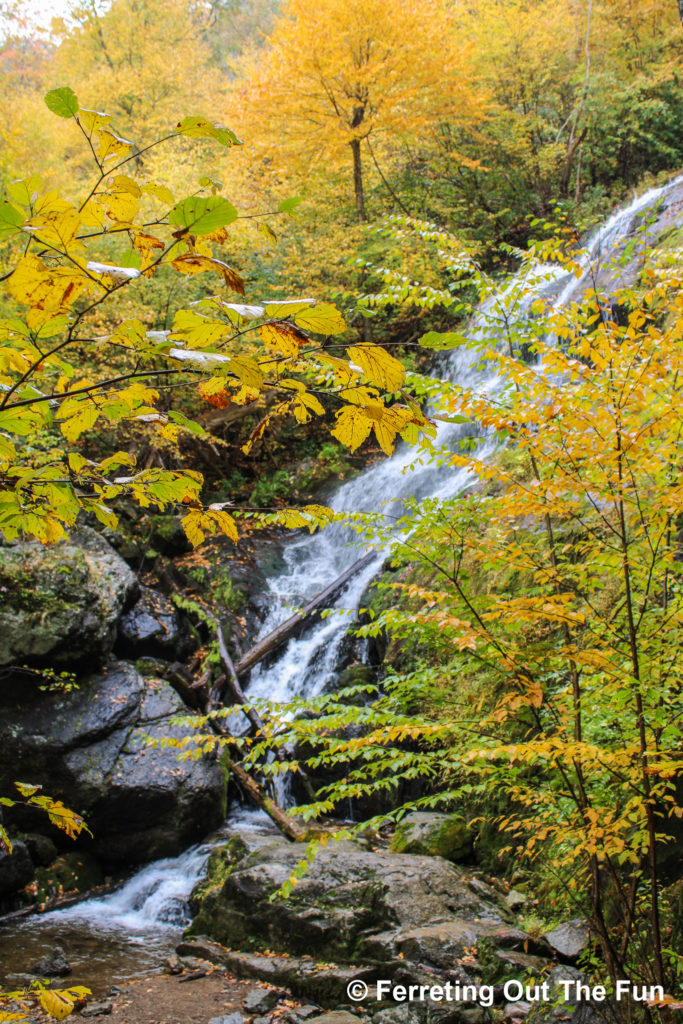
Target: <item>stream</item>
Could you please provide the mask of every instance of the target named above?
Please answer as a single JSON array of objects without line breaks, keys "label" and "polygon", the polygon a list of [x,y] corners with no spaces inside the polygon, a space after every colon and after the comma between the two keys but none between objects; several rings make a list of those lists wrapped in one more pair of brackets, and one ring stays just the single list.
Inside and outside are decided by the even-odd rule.
[{"label": "stream", "polygon": [[[125,979],[155,971],[176,945],[183,928],[189,923],[187,900],[196,881],[201,877],[211,848],[222,840],[221,831],[176,858],[161,860],[145,866],[113,893],[40,916],[0,925],[0,980],[12,981],[12,975],[28,973],[37,960],[57,944],[63,947],[73,969],[70,982],[89,986],[98,997]],[[295,696],[312,697],[322,692],[333,680],[343,641],[367,586],[378,573],[388,551],[377,544],[377,558],[352,580],[329,615],[289,641],[272,663],[252,671],[248,697],[283,702]],[[311,535],[300,535],[285,546],[283,567],[269,581],[260,601],[265,614],[260,636],[267,634],[303,604],[331,583],[362,554],[357,536],[350,527],[337,524]],[[401,443],[394,454],[340,487],[330,503],[335,512],[367,512],[380,509],[399,516],[405,498],[453,497],[471,483],[467,472],[420,460],[413,449]],[[495,337],[496,326],[507,315],[522,317],[533,299],[552,294],[557,307],[568,304],[587,283],[552,266],[528,265],[483,304],[470,327],[471,333]],[[591,259],[608,256],[632,235],[637,217],[661,199],[664,207],[682,202],[683,175],[659,189],[654,188],[611,216],[585,243]],[[499,378],[478,366],[479,357],[466,348],[456,348],[439,371],[443,378],[491,394],[500,384]],[[439,422],[435,446],[452,450],[464,435],[473,433],[472,425]],[[230,815],[230,828],[259,829],[271,827],[259,813],[242,810]],[[484,457],[496,448],[494,438],[482,436],[478,456]],[[281,781],[280,799],[288,801],[287,785]],[[520,306],[520,295],[528,292]]]}]

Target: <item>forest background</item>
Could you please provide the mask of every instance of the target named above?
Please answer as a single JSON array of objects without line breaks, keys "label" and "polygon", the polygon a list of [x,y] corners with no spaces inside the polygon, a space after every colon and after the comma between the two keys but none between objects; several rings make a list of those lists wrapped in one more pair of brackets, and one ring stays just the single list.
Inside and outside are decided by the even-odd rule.
[{"label": "forest background", "polygon": [[[85,506],[106,527],[118,522],[103,502],[72,501],[73,480],[92,485],[103,500],[130,496],[145,508],[187,504],[183,523],[193,544],[217,530],[236,540],[240,510],[275,511],[268,524],[317,527],[327,519],[315,489],[391,452],[398,434],[413,442],[431,433],[416,379],[396,403],[407,373],[426,367],[424,350],[459,343],[437,335],[462,320],[479,290],[518,265],[528,247],[571,266],[573,247],[618,202],[679,170],[683,161],[683,90],[680,83],[681,24],[674,0],[521,2],[490,0],[465,5],[387,0],[239,4],[92,0],[44,33],[32,32],[20,3],[5,12],[0,71],[4,95],[0,176],[11,202],[3,207],[1,276],[8,281],[7,351],[17,351],[16,304],[32,308],[26,321],[36,352],[28,375],[9,357],[7,387],[23,404],[17,436],[41,438],[26,458],[7,448],[4,531],[55,542]],[[401,609],[378,607],[379,626],[421,658],[394,651],[393,704],[369,712],[367,747],[382,770],[438,776],[492,813],[492,794],[507,788],[511,803],[497,808],[514,833],[543,844],[541,875],[549,902],[584,901],[612,980],[627,966],[669,989],[681,963],[674,944],[680,892],[661,897],[656,810],[676,811],[679,674],[661,659],[678,644],[677,503],[676,421],[667,434],[651,431],[636,490],[641,526],[633,528],[624,509],[622,431],[640,436],[664,377],[677,396],[680,320],[673,268],[663,284],[654,274],[617,302],[632,312],[621,326],[590,304],[572,323],[547,322],[579,345],[577,325],[601,321],[594,345],[578,353],[603,375],[585,395],[636,418],[612,424],[618,454],[601,470],[619,522],[604,519],[621,546],[608,554],[600,528],[583,517],[578,537],[552,530],[576,514],[551,487],[536,510],[545,527],[544,562],[531,541],[491,536],[484,552],[470,538],[485,518],[467,502],[449,512],[467,563],[441,591],[442,563],[424,554],[454,547],[454,534],[415,510],[417,574],[395,584],[410,599]],[[64,289],[53,303],[40,290],[55,278],[29,262],[32,240],[79,266],[78,238],[88,219],[99,248],[85,275],[115,301],[86,307],[95,338],[67,337],[75,353],[51,383],[66,395],[73,374],[87,391],[110,339],[142,360],[163,356],[169,330],[195,348],[215,347],[195,317],[208,315],[213,290],[204,273],[218,271],[231,293],[234,334],[266,312],[260,340],[280,363],[276,386],[264,385],[264,357],[246,343],[226,375],[203,376],[198,388],[118,391],[119,407],[61,403],[70,479],[40,477],[56,453],[33,412],[44,396],[21,388],[44,383],[40,336],[75,305]],[[505,463],[501,518],[519,515],[519,481],[549,480],[566,453],[577,459],[591,432],[554,393],[561,433],[546,465],[520,425],[549,400],[519,368],[505,366],[521,403],[502,412],[466,399],[463,409],[517,442],[523,465]],[[451,761],[455,713],[443,684],[454,644],[459,657],[478,649],[482,669],[466,699],[486,703],[489,774],[465,781],[461,748]],[[607,702],[622,693],[621,744],[609,746],[597,710],[586,724],[579,680],[599,673]],[[616,337],[626,381],[647,337],[652,349],[635,403],[613,376]],[[310,813],[325,812],[374,785],[361,766],[353,785],[335,788]],[[122,449],[148,474],[141,482],[103,485],[99,472],[128,464]],[[478,619],[462,579],[479,593],[488,573],[493,606]],[[353,700],[331,711],[326,736],[360,714]],[[598,551],[605,575],[581,576],[575,555]],[[626,779],[636,795],[612,816],[613,787]],[[346,358],[325,340],[311,357],[310,336],[345,337]],[[590,502],[597,482],[578,473],[571,484]],[[309,360],[326,364],[333,383],[312,382]],[[588,641],[582,627],[586,601],[600,624]],[[510,361],[527,348],[541,340],[511,337]],[[540,834],[535,796],[540,787],[549,812]],[[84,197],[76,230],[66,215],[76,196]],[[518,575],[501,583],[492,552]],[[92,204],[93,159],[104,199]],[[139,535],[146,528],[145,512],[124,527]],[[616,580],[610,601],[590,602]],[[633,591],[643,598],[638,618],[630,605]],[[493,855],[500,866],[510,850],[497,846]],[[558,354],[558,373],[574,373]],[[34,239],[16,238],[27,222]],[[419,743],[406,760],[405,739]],[[337,411],[331,434],[324,415]]]}]

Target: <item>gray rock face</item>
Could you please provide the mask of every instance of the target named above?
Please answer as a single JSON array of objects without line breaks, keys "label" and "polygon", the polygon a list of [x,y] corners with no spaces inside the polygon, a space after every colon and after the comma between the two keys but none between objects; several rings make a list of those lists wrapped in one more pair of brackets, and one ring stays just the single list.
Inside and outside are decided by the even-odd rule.
[{"label": "gray rock face", "polygon": [[256,988],[248,992],[243,1002],[243,1006],[246,1012],[252,1014],[266,1014],[273,1010],[279,1001],[279,996],[277,991],[272,989]]},{"label": "gray rock face", "polygon": [[32,665],[65,668],[89,663],[95,667],[111,650],[115,639],[118,619],[127,602],[133,597],[137,586],[134,574],[112,547],[93,530],[85,527],[49,548],[36,541],[0,546],[0,665]]},{"label": "gray rock face", "polygon": [[472,854],[472,836],[464,819],[458,815],[433,812],[412,812],[404,817],[398,825],[390,847],[397,852],[438,856],[456,862],[466,859]]},{"label": "gray rock face", "polygon": [[575,919],[559,926],[544,936],[545,939],[555,952],[562,958],[574,961],[587,945],[589,940],[589,931],[587,922],[582,919]]},{"label": "gray rock face", "polygon": [[0,897],[16,891],[22,888],[30,882],[34,873],[34,868],[26,845],[22,842],[13,842],[13,849],[11,854],[0,852]]},{"label": "gray rock face", "polygon": [[318,957],[348,962],[367,955],[370,939],[391,930],[393,946],[409,939],[411,931],[446,920],[461,940],[470,935],[462,921],[466,919],[473,934],[502,928],[512,915],[492,889],[482,883],[474,884],[463,870],[439,858],[401,855],[388,851],[369,851],[352,842],[332,842],[319,851],[310,869],[286,900],[270,901],[269,896],[283,885],[303,856],[301,849],[285,840],[264,835],[250,837],[251,850],[237,837],[213,856],[207,885],[193,895],[198,915],[192,928],[232,947],[245,948],[261,943],[278,950],[299,954],[315,950]]},{"label": "gray rock face", "polygon": [[71,973],[71,967],[67,959],[63,949],[59,946],[55,946],[52,951],[40,959],[33,968],[33,973],[38,977],[48,978],[65,976]]},{"label": "gray rock face", "polygon": [[[207,879],[192,894],[192,908],[196,915],[189,932],[200,935],[194,948],[213,952],[215,945],[205,935],[219,941],[220,960],[232,973],[286,986],[299,996],[347,1013],[350,981],[364,982],[369,996],[354,1012],[365,1018],[374,1012],[378,1024],[477,1024],[484,1019],[483,1007],[429,1000],[392,1006],[377,1005],[375,981],[389,978],[395,985],[492,984],[530,969],[539,974],[549,966],[550,946],[521,930],[503,897],[471,870],[435,857],[368,849],[358,842],[330,842],[318,851],[310,868],[286,898],[270,900],[303,857],[303,849],[264,829],[232,834],[227,843],[212,853]],[[195,945],[190,937],[178,950],[191,951]],[[256,952],[267,948],[267,956]]]},{"label": "gray rock face", "polygon": [[102,673],[92,676],[70,693],[43,694],[36,701],[6,700],[0,708],[0,791],[10,791],[14,778],[25,778],[44,786],[45,792],[83,814],[94,836],[94,850],[105,863],[137,862],[178,853],[191,842],[220,823],[224,815],[224,778],[218,766],[205,760],[178,762],[175,748],[152,748],[146,740],[182,739],[189,730],[170,724],[170,718],[186,711],[179,697],[167,683],[158,679],[145,680],[131,663],[113,661]]},{"label": "gray rock face", "polygon": [[143,588],[140,597],[133,607],[122,616],[116,650],[125,657],[135,657],[142,655],[165,657],[173,660],[179,658],[187,646],[187,637],[182,633],[178,616],[172,603],[163,595],[148,588]]}]

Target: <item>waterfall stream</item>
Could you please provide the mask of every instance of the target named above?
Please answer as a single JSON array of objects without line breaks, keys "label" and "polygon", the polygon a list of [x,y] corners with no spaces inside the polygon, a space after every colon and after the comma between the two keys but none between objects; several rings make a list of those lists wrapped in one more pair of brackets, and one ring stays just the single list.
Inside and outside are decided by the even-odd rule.
[{"label": "waterfall stream", "polygon": [[[108,896],[0,928],[0,970],[25,971],[56,942],[67,945],[76,978],[100,993],[118,979],[155,968],[177,941],[180,930],[187,922],[187,899],[196,880],[202,875],[211,845],[220,840],[220,834],[213,840],[190,849],[179,857],[148,864],[118,890]],[[252,673],[247,696],[282,702],[296,696],[315,697],[331,682],[349,623],[371,581],[378,573],[387,551],[377,544],[377,558],[357,575],[337,599],[332,613],[291,640],[267,666],[258,666]],[[312,535],[300,535],[285,546],[283,569],[270,578],[260,603],[266,612],[261,630],[262,637],[339,576],[362,553],[356,533],[351,528],[336,524]],[[398,516],[405,498],[453,497],[470,484],[466,471],[420,460],[413,449],[401,443],[392,457],[375,464],[339,488],[330,503],[335,512],[371,512],[383,508]],[[495,325],[509,315],[520,317],[533,299],[552,292],[557,307],[571,303],[587,282],[554,266],[527,265],[482,305],[469,331],[494,337]],[[651,190],[614,214],[588,239],[586,261],[608,256],[633,235],[635,221],[659,200],[670,198],[683,183],[683,175],[661,188]],[[441,376],[466,387],[490,393],[501,385],[497,377],[479,366],[479,356],[466,348],[457,348],[450,354]],[[453,449],[471,425],[439,422],[435,444],[442,449]],[[242,828],[261,828],[264,824],[255,812],[242,812],[230,822]],[[486,457],[496,444],[493,438],[481,437],[479,455]]]}]

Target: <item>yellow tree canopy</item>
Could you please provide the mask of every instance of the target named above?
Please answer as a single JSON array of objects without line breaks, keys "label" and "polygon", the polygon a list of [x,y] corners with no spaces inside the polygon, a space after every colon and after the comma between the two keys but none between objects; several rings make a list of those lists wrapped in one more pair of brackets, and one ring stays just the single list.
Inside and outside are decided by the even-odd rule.
[{"label": "yellow tree canopy", "polygon": [[364,219],[360,154],[362,143],[378,144],[404,135],[419,133],[443,121],[479,121],[484,113],[484,99],[473,83],[468,62],[469,53],[459,40],[453,11],[438,0],[325,0],[288,0],[265,45],[241,64],[242,77],[232,100],[231,121],[267,158],[272,172],[294,165],[306,169],[324,166],[328,170],[349,163],[349,146],[353,154],[354,181],[359,219]]}]

